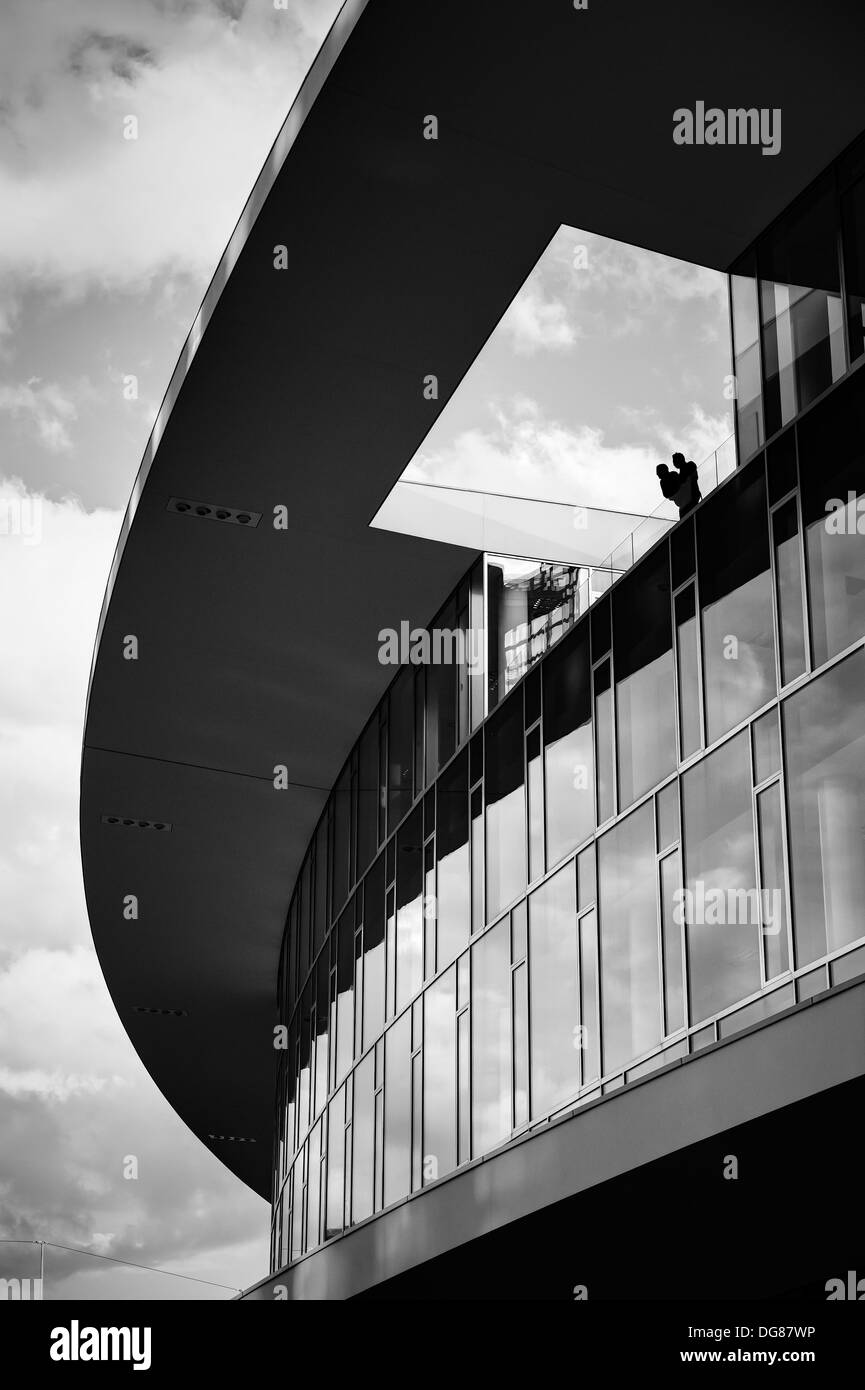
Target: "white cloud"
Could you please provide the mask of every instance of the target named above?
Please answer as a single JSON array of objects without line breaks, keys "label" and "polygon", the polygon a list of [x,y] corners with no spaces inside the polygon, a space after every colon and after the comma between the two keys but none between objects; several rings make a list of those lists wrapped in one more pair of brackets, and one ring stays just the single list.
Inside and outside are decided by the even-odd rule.
[{"label": "white cloud", "polygon": [[15,385],[0,386],[0,413],[7,413],[15,419],[22,419],[33,428],[40,443],[52,453],[68,452],[74,446],[67,426],[78,417],[77,405],[70,395],[56,383],[42,381],[38,378],[31,378],[28,382]]},{"label": "white cloud", "polygon": [[563,350],[573,346],[579,335],[578,327],[569,320],[567,307],[561,300],[545,297],[537,283],[530,283],[521,290],[512,303],[500,323],[499,330],[509,335],[517,352],[529,355],[541,349]]},{"label": "white cloud", "polygon": [[[66,0],[12,0],[3,16],[5,57],[0,63],[6,98],[0,129],[0,204],[15,214],[4,219],[0,247],[0,272],[15,284],[38,281],[78,295],[91,285],[144,289],[166,269],[208,280],[228,239],[258,171],[324,31],[338,7],[336,0],[293,4],[289,13],[269,5],[148,3],[137,0],[77,0],[74,6]],[[124,119],[131,114],[138,120],[138,140],[123,139]],[[282,61],[273,61],[274,46],[281,50]]]}]

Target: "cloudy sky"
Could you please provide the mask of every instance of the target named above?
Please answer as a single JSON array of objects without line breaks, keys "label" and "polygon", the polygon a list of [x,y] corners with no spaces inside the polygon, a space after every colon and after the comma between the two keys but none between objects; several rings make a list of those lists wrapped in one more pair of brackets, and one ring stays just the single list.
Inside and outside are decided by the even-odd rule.
[{"label": "cloudy sky", "polygon": [[[296,90],[337,10],[336,0],[289,0],[285,11],[269,0],[4,0],[0,10],[0,627],[4,654],[0,670],[0,1237],[48,1240],[238,1288],[266,1271],[268,1211],[192,1137],[151,1083],[116,1018],[91,947],[81,879],[77,829],[78,774],[86,682],[99,608],[120,521],[159,402],[204,290]],[[654,465],[678,445],[699,462],[729,433],[727,315],[723,277],[563,228],[409,468],[409,477],[648,512],[657,501]],[[47,1297],[227,1297],[227,1290],[151,1275],[85,1256],[47,1251]],[[0,1277],[37,1273],[35,1246],[0,1244]],[[138,1179],[122,1176],[127,1155],[138,1157]],[[123,139],[124,121],[137,117],[138,140]]]}]

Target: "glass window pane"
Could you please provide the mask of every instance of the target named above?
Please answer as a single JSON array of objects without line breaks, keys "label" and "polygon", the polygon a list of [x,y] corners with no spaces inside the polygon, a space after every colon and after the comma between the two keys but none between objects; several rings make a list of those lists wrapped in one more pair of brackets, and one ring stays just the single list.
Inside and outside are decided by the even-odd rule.
[{"label": "glass window pane", "polygon": [[700,712],[699,675],[699,663],[694,586],[690,586],[677,595],[675,602],[676,620],[679,709],[680,742],[681,758],[685,760],[700,748],[702,741]]},{"label": "glass window pane", "polygon": [[471,927],[473,933],[483,927],[485,919],[484,910],[484,835],[483,788],[479,786],[472,792],[470,805],[471,813]]},{"label": "glass window pane", "polygon": [[555,1108],[573,1095],[579,1087],[579,1058],[580,1054],[575,876],[573,864],[567,864],[529,897],[529,948],[531,1016],[531,1091],[532,1117],[536,1118]]},{"label": "glass window pane", "polygon": [[686,885],[684,905],[687,923],[691,1023],[697,1023],[761,988],[759,948],[759,902],[756,883],[750,761],[747,729],[739,734],[682,776]]},{"label": "glass window pane", "polygon": [[759,331],[757,288],[752,256],[737,266],[738,273],[731,275],[731,293],[739,443],[740,458],[745,461],[761,446],[764,437],[760,367]]},{"label": "glass window pane", "polygon": [[391,688],[389,700],[388,747],[388,831],[392,831],[409,809],[412,801],[414,749],[414,707],[413,672],[411,668],[405,668],[399,675]]},{"label": "glass window pane", "polygon": [[423,1180],[428,1183],[450,1172],[456,1165],[456,968],[452,966],[426,990],[424,997],[424,1103]]},{"label": "glass window pane", "polygon": [[544,754],[546,789],[547,866],[552,867],[592,832],[594,821],[593,765],[588,627],[583,624],[550,653],[544,668],[543,701]]},{"label": "glass window pane", "polygon": [[311,1250],[320,1243],[320,1214],[321,1142],[322,1122],[320,1121],[315,1127],[310,1137],[308,1156],[307,1211],[306,1249]]},{"label": "glass window pane", "polygon": [[711,743],[773,697],[776,691],[773,618],[765,484],[762,468],[753,466],[740,476],[732,479],[703,505],[697,517],[705,695],[708,737]]},{"label": "glass window pane", "polygon": [[457,1026],[458,1119],[458,1163],[462,1164],[471,1158],[470,1045],[469,1010],[459,1014]]},{"label": "glass window pane", "polygon": [[761,284],[764,356],[766,433],[771,436],[839,378],[846,368],[837,248],[834,179],[830,176],[796,203],[760,242],[758,250]]},{"label": "glass window pane", "polygon": [[678,850],[662,860],[660,865],[661,883],[662,926],[664,943],[665,1009],[667,1035],[684,1026],[683,951],[681,912],[675,911],[680,900],[681,876]]},{"label": "glass window pane", "polygon": [[397,842],[397,950],[396,973],[396,1006],[398,1012],[421,988],[423,973],[423,846],[422,807],[418,806],[398,833]]},{"label": "glass window pane", "polygon": [[786,892],[783,857],[781,797],[780,783],[776,782],[757,796],[758,840],[760,860],[762,921],[765,974],[767,982],[788,969],[787,924]]},{"label": "glass window pane", "polygon": [[327,1168],[327,1188],[325,1230],[325,1240],[340,1233],[343,1228],[345,1170],[345,1088],[341,1087],[330,1103],[328,1109]]},{"label": "glass window pane", "polygon": [[348,890],[349,874],[349,855],[350,809],[351,800],[350,789],[350,769],[346,766],[337,783],[333,793],[333,862],[332,907],[335,916],[344,905]]},{"label": "glass window pane", "polygon": [[658,933],[655,840],[653,808],[649,801],[599,840],[599,871],[604,1072],[617,1070],[662,1041],[659,937]]},{"label": "glass window pane", "polygon": [[365,878],[363,945],[364,958],[363,981],[363,1048],[367,1047],[383,1030],[385,1018],[385,970],[384,951],[385,917],[384,856],[381,855]]},{"label": "glass window pane", "polygon": [[865,652],[860,650],[786,701],[783,708],[794,920],[797,967],[841,948],[865,934],[862,904],[865,897]]},{"label": "glass window pane", "polygon": [[596,877],[595,846],[593,842],[577,856],[579,910],[583,911],[596,901]]},{"label": "glass window pane", "polygon": [[352,1170],[352,1223],[356,1224],[371,1215],[373,1211],[373,1157],[374,1135],[374,1055],[370,1052],[355,1070],[353,1078]]},{"label": "glass window pane", "polygon": [[856,183],[842,198],[842,219],[844,242],[844,260],[851,359],[855,360],[865,352],[865,178]]},{"label": "glass window pane", "polygon": [[358,747],[358,794],[357,871],[358,878],[363,874],[373,858],[377,845],[378,803],[378,721],[377,716],[363,732]]},{"label": "glass window pane", "polygon": [[409,1009],[385,1034],[384,1206],[407,1195],[410,1186],[411,1124],[411,1012]]},{"label": "glass window pane", "polygon": [[472,1154],[477,1157],[489,1151],[508,1137],[511,1129],[511,1037],[510,994],[511,990],[509,920],[505,919],[476,941],[471,953],[472,1084]]},{"label": "glass window pane", "polygon": [[315,927],[314,934],[314,948],[316,955],[326,937],[328,925],[327,918],[328,854],[327,817],[320,822],[316,835],[315,860],[314,916]]},{"label": "glass window pane", "polygon": [[512,963],[515,964],[524,959],[527,952],[527,905],[525,900],[516,905],[511,913],[512,933]]},{"label": "glass window pane", "polygon": [[803,674],[806,668],[804,624],[797,501],[792,496],[772,516],[778,596],[778,613],[782,685],[786,684]]},{"label": "glass window pane", "polygon": [[[427,783],[431,781],[441,767],[449,760],[456,748],[457,718],[457,666],[452,659],[458,644],[457,636],[441,638],[441,655],[446,660],[435,660],[435,647],[432,651],[433,659],[426,672],[426,755]],[[451,601],[434,620],[433,633],[456,634],[456,602]]]},{"label": "glass window pane", "polygon": [[439,778],[437,792],[438,798],[436,848],[437,860],[437,926],[438,970],[447,965],[467,944],[470,931],[469,861],[469,806],[467,780],[467,755],[465,750]]},{"label": "glass window pane", "polygon": [[675,718],[669,572],[667,549],[663,546],[632,575],[625,578],[613,593],[613,630],[618,745],[619,809],[623,809],[665,777],[676,765]]},{"label": "glass window pane", "polygon": [[580,1010],[582,1053],[582,1086],[588,1085],[600,1076],[601,1045],[598,1000],[598,960],[597,915],[593,909],[581,918],[579,925],[580,947]]},{"label": "glass window pane", "polygon": [[780,771],[781,764],[779,718],[777,708],[773,708],[752,724],[754,762],[754,781],[757,786]]},{"label": "glass window pane", "polygon": [[798,428],[803,520],[805,530],[814,664],[819,666],[865,634],[865,403],[860,392],[844,387],[802,421]]},{"label": "glass window pane", "polygon": [[521,701],[513,699],[487,722],[485,752],[487,905],[487,920],[492,919],[526,889],[526,822],[525,815],[523,731]]},{"label": "glass window pane", "polygon": [[514,971],[512,976],[513,994],[514,1097],[513,1122],[515,1129],[525,1125],[529,1118],[529,1064],[528,977],[527,965],[524,960]]},{"label": "glass window pane", "polygon": [[545,868],[544,851],[544,782],[540,751],[540,730],[536,728],[527,736],[526,747],[527,769],[527,790],[529,833],[529,880],[532,881],[543,874]]},{"label": "glass window pane", "polygon": [[601,825],[614,814],[613,726],[613,720],[610,663],[606,661],[594,672],[596,778],[597,786],[597,822]]},{"label": "glass window pane", "polygon": [[303,1239],[304,1235],[303,1220],[303,1192],[302,1181],[303,1157],[301,1154],[295,1163],[292,1180],[294,1193],[292,1215],[291,1250],[291,1260],[299,1259],[303,1252]]},{"label": "glass window pane", "polygon": [[680,840],[679,812],[679,794],[677,781],[673,781],[659,792],[656,799],[657,807],[657,848],[659,852]]},{"label": "glass window pane", "polygon": [[354,905],[353,901],[339,919],[337,939],[336,1006],[336,1069],[335,1084],[339,1086],[344,1079],[353,1059],[354,1027],[354,983],[353,974],[354,952]]}]

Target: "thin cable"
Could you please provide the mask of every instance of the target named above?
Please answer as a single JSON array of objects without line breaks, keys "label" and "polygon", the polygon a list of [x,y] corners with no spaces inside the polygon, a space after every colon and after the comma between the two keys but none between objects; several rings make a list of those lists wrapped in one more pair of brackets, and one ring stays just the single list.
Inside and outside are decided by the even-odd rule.
[{"label": "thin cable", "polygon": [[119,1263],[126,1266],[198,1283],[229,1290],[238,1293],[243,1292],[240,1288],[181,1274],[158,1267],[148,1266],[114,1257],[104,1255],[77,1247],[68,1247],[54,1242],[34,1240],[25,1240],[9,1238],[0,1238],[0,1243],[11,1243],[43,1245],[73,1253],[78,1253],[111,1262]]}]

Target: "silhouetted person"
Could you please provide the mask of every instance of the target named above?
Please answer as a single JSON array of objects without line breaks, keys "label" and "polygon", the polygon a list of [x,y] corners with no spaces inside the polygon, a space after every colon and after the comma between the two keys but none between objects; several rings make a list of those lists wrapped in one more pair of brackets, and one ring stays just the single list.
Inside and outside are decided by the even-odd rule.
[{"label": "silhouetted person", "polygon": [[688,514],[702,500],[699,485],[697,465],[692,461],[686,461],[683,453],[677,452],[672,455],[672,461],[677,472],[671,476],[679,478],[678,489],[675,499],[679,508],[680,519]]},{"label": "silhouetted person", "polygon": [[677,495],[681,486],[681,480],[678,474],[674,472],[665,464],[657,465],[656,473],[659,479],[661,490],[664,497],[669,500],[677,501]]}]

